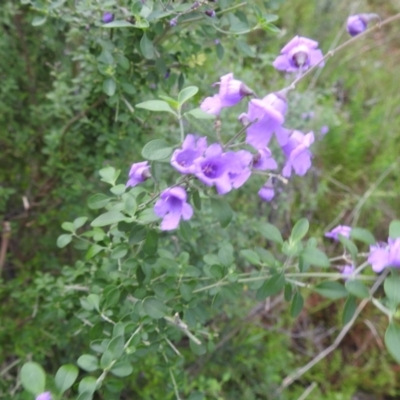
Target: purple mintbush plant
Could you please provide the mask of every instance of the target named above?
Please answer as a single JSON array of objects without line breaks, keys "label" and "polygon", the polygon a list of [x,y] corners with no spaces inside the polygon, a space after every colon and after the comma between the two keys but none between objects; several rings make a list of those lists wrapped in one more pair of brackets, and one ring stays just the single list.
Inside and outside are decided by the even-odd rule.
[{"label": "purple mintbush plant", "polygon": [[318,47],[318,42],[304,37],[296,36],[282,48],[281,53],[272,64],[276,69],[288,72],[292,72],[305,71],[310,67],[318,64],[322,67],[324,63],[320,61],[324,58],[322,52]]},{"label": "purple mintbush plant", "polygon": [[187,198],[187,193],[181,186],[168,188],[160,194],[160,199],[154,204],[154,210],[155,214],[163,219],[160,228],[163,230],[172,230],[177,228],[181,218],[188,220],[193,216],[193,210],[191,205],[186,202]]},{"label": "purple mintbush plant", "polygon": [[36,396],[35,400],[52,400],[52,397],[50,392],[44,392],[42,393],[37,396]]}]

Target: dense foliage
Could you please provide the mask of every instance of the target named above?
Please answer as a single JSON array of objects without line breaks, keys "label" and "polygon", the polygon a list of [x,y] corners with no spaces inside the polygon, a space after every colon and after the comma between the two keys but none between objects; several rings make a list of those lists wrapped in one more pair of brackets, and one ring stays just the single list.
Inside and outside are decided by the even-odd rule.
[{"label": "dense foliage", "polygon": [[[381,5],[363,3],[349,10],[347,2],[239,1],[66,1],[6,0],[2,6],[0,47],[1,95],[0,109],[2,170],[0,177],[1,251],[0,395],[4,398],[153,399],[305,398],[348,399],[358,391],[379,396],[399,395],[398,366],[400,362],[399,271],[397,250],[400,234],[397,169],[398,165],[398,93],[396,84],[398,19],[377,29],[376,20],[368,21],[372,31],[326,59],[324,68],[310,64],[312,74],[276,72],[276,56],[294,35],[316,39],[324,55],[349,39],[343,25],[348,15],[363,12],[379,13],[382,22],[399,12],[395,2]],[[260,97],[278,92],[287,106],[285,127],[313,133],[312,166],[306,173],[293,159],[289,169],[290,151],[279,139],[270,146],[277,163],[293,172],[255,172],[242,188],[236,179],[251,170],[251,163],[229,174],[227,193],[194,169],[182,175],[173,167],[176,155],[185,150],[187,134],[196,134],[230,154],[238,164],[257,150],[249,132],[261,120],[252,118],[243,96],[221,112],[206,112],[203,100],[219,91],[210,85],[231,72]],[[160,219],[162,207],[172,213],[171,196],[183,207],[177,230]],[[276,191],[268,203],[256,196],[268,177],[267,189]],[[356,19],[348,32],[362,35],[368,27]],[[322,239],[323,233],[339,225],[352,227],[329,235],[332,239]]]}]

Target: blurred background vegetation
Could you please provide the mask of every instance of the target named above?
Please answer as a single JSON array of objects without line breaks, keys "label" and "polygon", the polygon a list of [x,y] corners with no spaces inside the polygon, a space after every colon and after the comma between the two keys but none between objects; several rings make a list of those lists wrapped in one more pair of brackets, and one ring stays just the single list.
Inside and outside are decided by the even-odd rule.
[{"label": "blurred background vegetation", "polygon": [[[345,1],[315,0],[276,0],[251,2],[278,16],[279,33],[256,30],[247,35],[229,35],[184,23],[160,41],[161,62],[143,58],[139,48],[140,33],[123,31],[114,41],[109,31],[99,28],[103,9],[100,1],[94,10],[81,12],[72,1],[66,2],[60,15],[49,18],[42,25],[36,19],[41,2],[3,0],[0,18],[0,124],[1,128],[0,213],[2,221],[2,245],[7,251],[1,263],[0,304],[0,398],[16,398],[19,389],[15,384],[19,362],[33,356],[50,372],[79,356],[86,342],[78,333],[82,323],[74,317],[79,300],[54,289],[62,286],[61,280],[80,273],[76,267],[61,269],[65,265],[73,265],[80,256],[79,250],[56,248],[56,237],[61,234],[61,223],[92,212],[85,206],[89,195],[106,187],[99,182],[97,170],[109,164],[122,169],[122,177],[126,176],[131,163],[140,160],[140,150],[148,140],[179,133],[165,118],[158,118],[156,129],[151,114],[130,110],[135,104],[162,94],[175,95],[183,85],[192,84],[201,87],[196,102],[210,94],[210,83],[217,81],[220,75],[232,71],[250,87],[263,94],[278,90],[289,83],[291,79],[275,72],[271,64],[283,45],[296,34],[318,40],[324,53],[347,38],[344,23],[348,15],[361,12],[377,12],[383,19],[400,11],[398,0]],[[398,88],[398,66],[400,62],[399,26],[394,24],[386,26],[335,55],[324,68],[304,80],[290,97],[290,123],[316,133],[313,167],[306,177],[293,179],[270,204],[249,201],[244,191],[229,195],[237,215],[227,234],[233,242],[252,235],[247,229],[260,215],[287,232],[299,217],[308,217],[316,238],[337,224],[356,225],[370,229],[379,240],[386,240],[388,222],[400,215],[399,203],[400,95]],[[272,391],[289,372],[305,363],[333,341],[341,324],[342,301],[328,301],[310,293],[304,310],[295,321],[287,314],[285,301],[280,296],[261,306],[253,297],[232,298],[208,324],[219,326],[220,335],[210,352],[202,356],[185,355],[184,375],[179,378],[179,385],[190,400],[209,399],[268,399]],[[383,316],[369,306],[336,352],[312,369],[282,394],[282,399],[297,399],[310,384],[315,386],[308,399],[400,399],[400,371],[383,349]],[[149,356],[130,385],[136,397],[121,398],[165,399],[165,388],[170,386],[157,371],[156,361]],[[110,62],[118,72],[121,103],[103,93],[103,85]],[[193,122],[190,129],[206,135],[211,126]],[[235,129],[236,109],[224,130]],[[220,1],[215,10],[222,10],[232,3]],[[323,126],[329,126],[328,134],[320,133]],[[311,119],[303,116],[308,112],[315,113]]]}]

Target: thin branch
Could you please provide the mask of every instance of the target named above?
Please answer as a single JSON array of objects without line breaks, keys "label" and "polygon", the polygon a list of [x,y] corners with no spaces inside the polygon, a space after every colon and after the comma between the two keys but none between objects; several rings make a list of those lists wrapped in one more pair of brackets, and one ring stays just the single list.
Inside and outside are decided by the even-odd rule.
[{"label": "thin branch", "polygon": [[360,314],[365,307],[371,299],[373,295],[384,281],[389,271],[386,269],[374,284],[371,288],[369,292],[370,297],[365,299],[361,301],[354,314],[350,321],[345,325],[336,338],[332,345],[331,345],[325,349],[304,366],[298,369],[294,372],[287,376],[282,382],[280,386],[277,391],[278,396],[283,390],[289,386],[307,372],[318,363],[326,357],[337,348],[343,339],[349,331]]}]

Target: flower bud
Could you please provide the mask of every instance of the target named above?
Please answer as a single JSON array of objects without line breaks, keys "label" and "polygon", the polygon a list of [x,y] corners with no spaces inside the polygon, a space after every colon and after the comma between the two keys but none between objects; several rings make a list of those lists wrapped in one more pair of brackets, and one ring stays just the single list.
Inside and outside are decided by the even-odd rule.
[{"label": "flower bud", "polygon": [[365,31],[367,28],[369,21],[375,18],[379,18],[380,17],[376,14],[356,14],[358,15],[353,15],[348,18],[347,21],[347,25],[346,29],[348,33],[352,36],[355,36]]},{"label": "flower bud", "polygon": [[114,16],[113,14],[109,12],[105,12],[103,15],[102,20],[104,23],[108,23],[113,21],[114,20]]},{"label": "flower bud", "polygon": [[205,14],[210,17],[215,17],[216,15],[215,11],[210,9],[208,10],[207,11],[206,9]]}]

